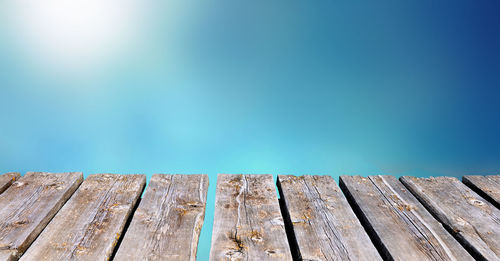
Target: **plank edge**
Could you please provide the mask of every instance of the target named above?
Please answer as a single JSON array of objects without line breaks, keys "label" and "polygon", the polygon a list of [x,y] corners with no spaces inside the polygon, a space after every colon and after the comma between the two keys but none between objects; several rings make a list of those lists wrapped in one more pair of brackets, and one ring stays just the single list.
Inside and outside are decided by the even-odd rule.
[{"label": "plank edge", "polygon": [[292,175],[278,175],[276,180],[276,184],[279,195],[280,196],[278,200],[282,217],[283,218],[285,231],[293,260],[302,260],[301,254],[300,250],[291,219],[288,208],[286,199],[282,189],[281,179],[289,176],[296,177]]},{"label": "plank edge", "polygon": [[380,255],[384,260],[396,260],[392,256],[390,252],[384,244],[380,237],[376,232],[373,227],[368,220],[367,216],[365,215],[360,206],[356,201],[349,188],[345,179],[349,179],[351,177],[358,177],[365,178],[359,175],[355,176],[340,175],[339,178],[339,187],[343,193],[349,205],[353,211],[356,217],[359,221],[367,234],[369,238]]},{"label": "plank edge", "polygon": [[[462,177],[462,183],[463,183],[468,187],[475,192],[484,199],[486,200],[494,206],[499,209],[500,209],[500,202],[498,202],[494,199],[486,192],[484,191],[480,188],[470,179],[471,175],[466,175]],[[473,175],[476,176],[486,178],[485,176]]]}]

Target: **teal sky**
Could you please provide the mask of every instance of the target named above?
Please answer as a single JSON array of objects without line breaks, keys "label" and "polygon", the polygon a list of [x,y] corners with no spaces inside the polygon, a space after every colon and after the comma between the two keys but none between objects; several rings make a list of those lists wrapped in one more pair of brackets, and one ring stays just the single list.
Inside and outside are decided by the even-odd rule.
[{"label": "teal sky", "polygon": [[4,0],[0,5],[0,172],[17,171],[82,171],[86,174],[106,172],[127,173],[206,173],[210,176],[209,202],[199,248],[199,260],[207,260],[209,253],[216,173],[324,174],[336,177],[342,174],[442,175],[485,174],[498,173],[500,168],[500,47],[500,22],[498,1],[407,1],[403,2],[323,1],[220,1],[214,2],[134,0],[86,0],[64,1]]}]

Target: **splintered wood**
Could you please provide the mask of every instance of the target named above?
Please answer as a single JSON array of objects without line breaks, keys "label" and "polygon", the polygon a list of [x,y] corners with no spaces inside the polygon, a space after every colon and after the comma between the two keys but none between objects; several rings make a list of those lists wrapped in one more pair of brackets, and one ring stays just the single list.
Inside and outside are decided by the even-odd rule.
[{"label": "splintered wood", "polygon": [[410,192],[393,176],[371,176],[367,178],[356,176],[340,176],[340,184],[347,197],[358,212],[363,222],[386,258],[390,260],[466,260],[474,260],[460,245],[441,225],[438,221],[433,218]]},{"label": "splintered wood", "polygon": [[40,235],[20,260],[105,260],[110,257],[121,234],[126,222],[143,190],[146,180],[145,175],[126,175],[96,174],[88,177]]},{"label": "splintered wood", "polygon": [[198,240],[204,217],[208,184],[208,175],[163,175],[157,174],[152,177],[145,194],[138,208],[116,255],[114,260],[190,260],[195,261]]},{"label": "splintered wood", "polygon": [[20,177],[20,175],[19,173],[11,172],[13,173],[8,173],[1,175],[0,176],[0,194],[8,188],[14,181]]},{"label": "splintered wood", "polygon": [[500,210],[496,208],[455,178],[448,177],[426,178],[402,177],[401,180],[438,219],[454,233],[457,239],[461,241],[463,245],[467,246],[470,250],[478,259],[489,260],[500,260]]},{"label": "splintered wood", "polygon": [[0,260],[17,260],[45,227],[52,218],[78,187],[82,181],[83,177],[82,173],[59,173],[55,174],[30,172],[13,183],[10,188],[0,195]]},{"label": "splintered wood", "polygon": [[277,197],[272,175],[219,175],[217,181],[215,211],[210,260],[292,260],[291,254]]},{"label": "splintered wood", "polygon": [[297,243],[298,256],[304,260],[382,260],[345,198],[332,177],[328,176],[287,176],[279,175],[278,180],[278,187],[281,197],[284,202],[287,219],[291,224]]}]

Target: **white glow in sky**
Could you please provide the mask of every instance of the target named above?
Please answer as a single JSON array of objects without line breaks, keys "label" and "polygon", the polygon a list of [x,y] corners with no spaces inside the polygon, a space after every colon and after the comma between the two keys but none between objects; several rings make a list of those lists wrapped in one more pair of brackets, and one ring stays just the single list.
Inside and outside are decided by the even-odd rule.
[{"label": "white glow in sky", "polygon": [[6,26],[8,30],[13,32],[13,38],[19,49],[36,64],[63,72],[70,72],[92,70],[125,53],[130,43],[139,37],[140,25],[144,17],[139,0],[10,0],[5,3]]}]

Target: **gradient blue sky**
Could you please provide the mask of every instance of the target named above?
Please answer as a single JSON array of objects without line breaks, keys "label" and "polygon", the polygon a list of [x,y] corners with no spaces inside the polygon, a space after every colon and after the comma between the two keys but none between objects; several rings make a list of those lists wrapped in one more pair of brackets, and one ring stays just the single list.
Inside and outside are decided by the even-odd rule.
[{"label": "gradient blue sky", "polygon": [[134,0],[77,0],[73,1],[51,0],[36,4],[31,0],[4,0],[0,4],[0,171],[67,171],[132,173],[208,173],[211,183],[206,220],[200,243],[199,256],[202,261],[208,255],[213,214],[214,187],[217,173],[255,173],[328,174],[336,177],[341,174],[446,175],[458,176],[471,173],[492,174],[500,171],[500,1],[250,1],[218,1],[214,2]]}]

